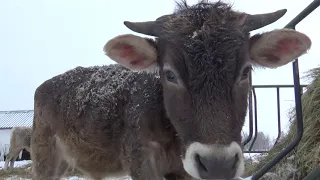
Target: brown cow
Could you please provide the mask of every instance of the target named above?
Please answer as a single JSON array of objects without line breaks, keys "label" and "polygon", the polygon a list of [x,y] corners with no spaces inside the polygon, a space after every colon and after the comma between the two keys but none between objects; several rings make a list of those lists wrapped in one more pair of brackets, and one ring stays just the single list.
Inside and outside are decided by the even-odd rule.
[{"label": "brown cow", "polygon": [[6,158],[4,166],[4,170],[6,170],[8,169],[9,161],[10,163],[10,168],[12,168],[14,167],[14,163],[17,159],[19,155],[20,152],[24,149],[29,152],[30,152],[30,143],[32,128],[28,127],[14,127],[11,132],[10,145],[9,152],[6,156]]},{"label": "brown cow", "polygon": [[276,68],[287,64],[307,51],[311,46],[311,40],[305,34],[289,29],[279,29],[250,37],[250,31],[263,27],[274,22],[283,16],[287,10],[280,10],[273,13],[254,15],[233,11],[229,5],[221,2],[214,3],[202,2],[192,6],[182,2],[173,14],[163,16],[154,21],[135,23],[126,21],[125,25],[133,31],[157,37],[153,40],[129,34],[118,36],[107,42],[104,48],[105,54],[119,64],[97,67],[78,67],[48,80],[38,87],[35,93],[34,117],[32,138],[33,179],[58,179],[63,175],[65,167],[73,166],[94,179],[99,180],[106,177],[130,175],[133,180],[170,180],[199,178],[206,179],[228,179],[240,177],[244,170],[244,164],[241,140],[241,131],[246,116],[248,92],[250,88],[249,77],[253,65],[268,68]]}]

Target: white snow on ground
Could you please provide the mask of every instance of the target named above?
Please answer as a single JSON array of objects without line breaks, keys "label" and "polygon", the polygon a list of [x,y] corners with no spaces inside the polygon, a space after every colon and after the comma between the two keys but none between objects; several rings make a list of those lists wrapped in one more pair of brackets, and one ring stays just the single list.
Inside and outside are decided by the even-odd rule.
[{"label": "white snow on ground", "polygon": [[[32,163],[32,161],[30,160],[25,160],[23,161],[15,161],[14,167],[19,167]],[[80,177],[74,176],[70,176],[72,177],[61,178],[61,180],[90,180],[92,179]],[[244,154],[245,159],[246,158],[250,158],[255,161],[257,161],[257,157],[261,156],[261,154],[249,153],[251,154]],[[31,179],[22,178],[15,176],[11,177],[10,177],[3,179],[6,180],[33,180]],[[131,180],[131,178],[129,177],[123,177],[121,178],[111,178],[106,180]],[[0,170],[3,169],[4,163],[5,163],[4,161],[0,161]]]},{"label": "white snow on ground", "polygon": [[[79,177],[75,176],[71,176],[73,177],[61,178],[61,180],[90,180],[92,179]],[[22,178],[15,176],[11,177],[10,177],[3,179],[6,180],[31,180],[33,179]],[[122,177],[124,178],[114,179],[105,179],[108,180],[131,180],[131,178],[127,177]]]},{"label": "white snow on ground", "polygon": [[12,176],[14,177],[5,178],[4,180],[30,180],[32,179],[22,178],[16,176]]},{"label": "white snow on ground", "polygon": [[[23,161],[15,161],[14,167],[19,167],[32,163],[32,161],[30,160],[25,160]],[[74,176],[72,176],[70,177],[61,178],[61,180],[90,180],[92,179],[80,177]],[[11,177],[6,178],[3,180],[31,180],[33,179],[21,178],[17,176],[13,176]],[[256,157],[260,155],[261,154],[245,154],[243,155],[247,158],[253,158],[251,159],[256,160]],[[131,178],[129,177],[123,177],[121,178],[111,178],[106,180],[131,180]],[[0,170],[3,169],[5,161],[0,161]]]},{"label": "white snow on ground", "polygon": [[[32,161],[30,160],[25,160],[23,161],[15,161],[14,167],[19,167],[32,163]],[[90,180],[92,179],[80,177],[74,176],[70,176],[72,177],[61,178],[61,180]],[[33,179],[21,178],[17,176],[13,176],[11,177],[6,178],[3,180],[31,180]],[[131,180],[131,178],[129,177],[121,177],[123,178],[116,178],[118,179],[111,178],[106,180]],[[3,169],[5,163],[4,161],[0,161],[0,170]]]},{"label": "white snow on ground", "polygon": [[261,158],[266,156],[268,154],[254,153],[245,153],[244,156],[245,159],[250,159],[254,162],[259,162],[259,158],[260,160]]},{"label": "white snow on ground", "polygon": [[[77,177],[75,176],[71,176],[73,177],[65,178],[61,178],[61,180],[89,180],[89,179]],[[10,177],[3,179],[6,180],[31,180],[33,179],[22,178],[15,176],[11,177]]]},{"label": "white snow on ground", "polygon": [[[14,166],[15,167],[20,167],[31,163],[33,161],[29,160],[25,160],[21,161],[15,161]],[[3,169],[5,162],[6,161],[0,161],[0,169]]]},{"label": "white snow on ground", "polygon": [[[61,178],[61,180],[91,180],[91,179],[79,177],[75,176],[71,176],[73,177]],[[118,178],[114,179],[116,178],[110,178],[105,180],[133,180],[129,177],[121,177],[123,178]],[[27,180],[26,178],[25,180]]]}]

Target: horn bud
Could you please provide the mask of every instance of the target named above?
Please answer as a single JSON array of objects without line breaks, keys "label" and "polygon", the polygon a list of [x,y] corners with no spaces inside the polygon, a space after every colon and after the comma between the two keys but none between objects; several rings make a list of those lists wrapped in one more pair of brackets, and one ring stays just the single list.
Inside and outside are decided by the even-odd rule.
[{"label": "horn bud", "polygon": [[124,21],[124,25],[131,30],[135,32],[144,34],[153,36],[157,36],[159,33],[157,30],[156,25],[157,27],[157,22],[155,21],[140,22],[136,22]]},{"label": "horn bud", "polygon": [[244,29],[249,32],[263,27],[275,22],[276,21],[282,17],[287,11],[287,9],[282,9],[271,13],[259,14],[252,15],[248,14],[247,13],[246,18],[243,25]]},{"label": "horn bud", "polygon": [[158,37],[160,37],[162,33],[163,29],[163,24],[171,18],[172,18],[173,15],[172,14],[170,15],[165,15],[158,18],[154,21],[138,22],[136,22],[124,21],[124,25],[131,30],[135,32],[140,33],[147,35]]}]

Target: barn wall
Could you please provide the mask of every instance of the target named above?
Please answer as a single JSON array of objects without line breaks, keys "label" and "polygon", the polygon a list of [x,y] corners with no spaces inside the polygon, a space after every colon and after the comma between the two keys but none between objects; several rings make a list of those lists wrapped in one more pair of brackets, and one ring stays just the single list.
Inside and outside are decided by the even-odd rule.
[{"label": "barn wall", "polygon": [[0,129],[0,153],[1,153],[0,157],[0,161],[4,160],[3,159],[4,154],[8,153],[10,144],[11,129]]}]

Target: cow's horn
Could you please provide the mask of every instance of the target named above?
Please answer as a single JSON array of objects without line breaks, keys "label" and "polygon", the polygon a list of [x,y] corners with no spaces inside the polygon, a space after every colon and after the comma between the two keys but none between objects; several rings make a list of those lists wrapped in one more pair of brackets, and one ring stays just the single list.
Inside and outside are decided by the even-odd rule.
[{"label": "cow's horn", "polygon": [[272,23],[276,21],[282,17],[287,11],[287,9],[282,9],[271,13],[259,14],[252,15],[248,14],[244,23],[244,29],[249,32],[263,27]]},{"label": "cow's horn", "polygon": [[170,17],[171,19],[173,15],[164,15],[156,19],[156,21],[138,22],[132,22],[126,21],[125,20],[124,25],[133,31],[147,35],[158,37],[160,37],[163,32],[164,26],[163,28],[164,23],[170,20]]},{"label": "cow's horn", "polygon": [[130,29],[135,32],[140,33],[147,35],[154,36],[159,36],[159,34],[157,26],[158,26],[156,21],[138,22],[134,22],[124,21],[124,25]]}]

